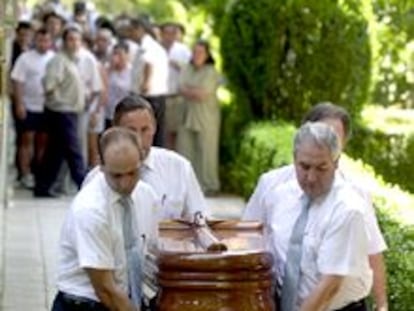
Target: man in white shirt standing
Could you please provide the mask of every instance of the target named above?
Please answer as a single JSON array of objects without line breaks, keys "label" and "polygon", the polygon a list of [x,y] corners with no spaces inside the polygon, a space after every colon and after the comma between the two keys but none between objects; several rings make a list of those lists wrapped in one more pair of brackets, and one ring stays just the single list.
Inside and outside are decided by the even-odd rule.
[{"label": "man in white shirt standing", "polygon": [[[35,167],[40,163],[45,147],[46,141],[44,113],[45,97],[42,82],[46,72],[46,66],[55,53],[50,49],[51,45],[51,35],[44,29],[38,29],[35,34],[34,41],[35,45],[34,49],[25,52],[19,56],[13,68],[11,74],[14,90],[14,108],[16,119],[17,132],[21,135],[17,145],[18,162],[21,172],[21,177],[20,181],[23,186],[31,189],[34,185],[34,179],[31,173],[31,166],[32,158],[34,159]],[[32,157],[32,150],[35,151]]]},{"label": "man in white shirt standing", "polygon": [[104,108],[100,101],[100,94],[104,91],[104,87],[100,69],[100,65],[94,54],[85,46],[82,47],[77,54],[77,65],[85,87],[85,111],[80,114],[80,120],[79,135],[84,157],[87,161],[88,164],[95,162],[90,160],[97,155],[90,155],[89,152],[95,151],[99,134],[104,130]]},{"label": "man in white shirt standing", "polygon": [[[373,271],[374,278],[372,294],[373,295],[377,311],[388,311],[386,284],[386,274],[383,253],[387,247],[379,227],[369,190],[365,186],[360,183],[355,182],[355,178],[353,178],[339,162],[339,172],[341,176],[353,186],[366,202],[368,206],[366,217],[368,231],[370,238],[368,242],[368,249],[370,266]],[[255,220],[264,222],[266,218],[266,211],[262,207],[262,200],[265,194],[283,184],[295,178],[295,171],[293,165],[288,165],[280,168],[271,170],[263,174],[260,178],[255,190],[248,202],[242,218],[245,220]],[[330,103],[325,102],[315,105],[304,118],[304,122],[322,122],[332,126],[340,139],[342,150],[345,148],[347,142],[351,135],[351,119],[348,113],[344,108]]]},{"label": "man in white shirt standing", "polygon": [[150,103],[153,108],[157,122],[156,132],[154,136],[154,145],[162,147],[165,146],[165,96],[168,92],[168,82],[169,62],[167,53],[161,45],[156,41],[152,35],[151,25],[144,18],[139,19],[130,19],[130,25],[131,29],[130,34],[132,40],[139,43],[141,49],[136,54],[133,63],[133,69],[131,83],[131,91],[144,96]]},{"label": "man in white shirt standing", "polygon": [[[157,224],[155,216],[158,212],[156,196],[151,187],[139,180],[139,168],[143,160],[143,153],[137,136],[133,132],[123,128],[112,128],[103,134],[100,141],[100,148],[102,164],[101,169],[102,173],[80,190],[73,202],[64,222],[61,233],[57,284],[58,290],[52,309],[54,311],[91,310],[114,310],[137,311],[141,306],[141,287],[140,268],[144,263],[146,247],[156,242],[157,232]],[[135,279],[131,277],[132,272],[138,268]]]},{"label": "man in white shirt standing", "polygon": [[182,113],[180,109],[180,105],[181,99],[178,95],[178,89],[181,69],[188,64],[191,58],[191,50],[184,44],[176,40],[178,30],[176,23],[166,23],[161,26],[161,43],[167,52],[169,60],[168,92],[166,103],[165,121],[166,127],[166,146],[170,149],[175,150],[176,138],[178,127],[180,123],[180,118]]},{"label": "man in white shirt standing", "polygon": [[[159,220],[165,219],[182,218],[189,220],[193,220],[196,212],[200,212],[207,217],[210,214],[204,197],[190,162],[176,152],[156,147],[152,147],[152,142],[155,132],[156,122],[153,111],[150,104],[143,98],[137,95],[130,95],[121,100],[115,109],[113,125],[129,128],[135,132],[141,137],[145,159],[141,167],[140,172],[141,179],[153,187],[159,199],[161,206]],[[88,184],[92,180],[100,173],[99,167],[95,167],[86,177],[84,184]]]},{"label": "man in white shirt standing", "polygon": [[368,237],[365,224],[366,203],[353,187],[340,176],[336,169],[341,150],[339,139],[330,126],[317,122],[303,124],[294,138],[294,164],[296,178],[273,189],[264,195],[262,208],[266,209],[268,217],[265,225],[269,236],[269,246],[275,257],[275,270],[279,287],[281,310],[286,311],[329,311],[346,310],[367,311],[364,300],[371,290],[372,280],[372,272],[369,267],[368,256]]}]

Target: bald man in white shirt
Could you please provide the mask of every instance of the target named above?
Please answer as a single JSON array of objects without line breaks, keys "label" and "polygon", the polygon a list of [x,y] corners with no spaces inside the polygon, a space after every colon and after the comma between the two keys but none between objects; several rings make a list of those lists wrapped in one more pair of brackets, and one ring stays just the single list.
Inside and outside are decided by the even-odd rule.
[{"label": "bald man in white shirt", "polygon": [[[112,128],[103,134],[100,143],[102,162],[102,173],[82,188],[73,201],[62,228],[60,243],[57,287],[58,291],[52,309],[54,311],[91,310],[116,310],[135,311],[141,308],[141,293],[139,289],[143,285],[139,282],[134,287],[135,279],[131,277],[131,273],[144,264],[146,250],[148,245],[155,245],[157,238],[157,225],[158,201],[155,194],[150,186],[139,180],[139,167],[143,160],[142,150],[135,133],[123,128]],[[130,261],[131,251],[136,261]],[[124,200],[130,202],[127,208]],[[138,288],[135,294],[134,288]]]}]

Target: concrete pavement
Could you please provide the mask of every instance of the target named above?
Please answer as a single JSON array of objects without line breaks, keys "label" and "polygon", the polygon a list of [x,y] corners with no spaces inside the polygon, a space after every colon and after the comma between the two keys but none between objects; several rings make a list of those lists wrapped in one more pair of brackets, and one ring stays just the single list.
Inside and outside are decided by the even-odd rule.
[{"label": "concrete pavement", "polygon": [[[9,311],[21,311],[25,310],[36,311],[43,311],[50,310],[52,300],[55,293],[55,279],[57,255],[57,246],[62,222],[66,211],[71,201],[71,196],[60,199],[33,199],[29,191],[17,190],[7,210],[0,207],[0,303],[0,310]],[[230,197],[208,198],[208,202],[212,209],[214,218],[239,218],[244,204],[240,198]]]}]

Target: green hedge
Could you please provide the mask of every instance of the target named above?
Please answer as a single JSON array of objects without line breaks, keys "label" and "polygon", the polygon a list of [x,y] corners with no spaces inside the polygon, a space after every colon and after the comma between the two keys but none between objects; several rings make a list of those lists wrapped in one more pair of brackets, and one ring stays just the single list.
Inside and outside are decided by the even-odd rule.
[{"label": "green hedge", "polygon": [[[240,194],[247,198],[251,193],[256,183],[261,172],[265,171],[270,167],[278,167],[292,162],[291,145],[291,138],[295,130],[294,126],[281,122],[275,121],[273,126],[271,122],[258,123],[254,123],[247,127],[247,129],[241,133],[242,137],[238,146],[233,143],[231,152],[227,152],[227,163],[222,164],[221,177],[223,190],[228,192]],[[228,142],[237,140],[233,139],[223,140]],[[280,148],[274,149],[275,145],[280,146]],[[231,147],[225,145],[225,149]],[[233,156],[233,160],[228,159]]]},{"label": "green hedge", "polygon": [[404,189],[414,193],[413,175],[408,172],[414,172],[414,110],[400,109],[397,107],[384,108],[372,106],[368,106],[364,108],[361,120],[364,124],[357,124],[354,130],[353,137],[350,141],[347,151],[354,158],[362,159],[369,164],[374,167],[375,171],[384,178],[387,182],[398,185]]},{"label": "green hedge", "polygon": [[367,22],[364,16],[364,6],[360,0],[337,1],[327,0],[304,0],[286,1],[264,0],[240,0],[232,2],[226,15],[222,20],[220,37],[224,71],[229,80],[229,84],[236,97],[235,104],[240,107],[241,113],[247,112],[247,119],[269,119],[276,118],[298,122],[314,103],[324,100],[328,100],[346,106],[354,118],[359,117],[360,110],[367,97],[370,82],[371,64],[371,53]]},{"label": "green hedge", "polygon": [[389,134],[385,133],[381,130],[376,130],[363,127],[360,127],[355,130],[354,136],[349,143],[348,152],[355,158],[366,159],[367,163],[373,166],[378,174],[382,175],[387,182],[401,186],[402,188],[414,193],[413,173],[408,172],[414,172],[414,135],[400,134]]},{"label": "green hedge", "polygon": [[[358,161],[343,156],[342,161],[346,161],[347,168],[351,170],[353,174],[359,174],[358,179],[364,181],[372,190],[374,202],[380,224],[389,248],[385,255],[388,273],[388,287],[390,310],[409,311],[413,310],[414,300],[414,196],[397,188],[383,182],[380,177],[375,176],[372,168]],[[228,161],[222,172],[225,187],[230,190],[247,198],[252,192],[260,174],[270,169],[291,162],[292,139],[295,131],[294,127],[283,123],[274,125],[269,122],[250,124],[240,137],[241,142],[237,151],[232,153],[234,157],[233,161]]]}]

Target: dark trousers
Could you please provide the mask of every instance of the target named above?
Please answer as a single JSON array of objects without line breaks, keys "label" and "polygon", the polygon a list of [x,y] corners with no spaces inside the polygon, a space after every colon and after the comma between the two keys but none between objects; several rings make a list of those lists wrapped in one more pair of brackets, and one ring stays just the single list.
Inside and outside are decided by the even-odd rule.
[{"label": "dark trousers", "polygon": [[42,194],[49,192],[50,188],[56,179],[57,175],[64,160],[67,161],[72,178],[79,189],[81,185],[86,173],[85,159],[83,159],[78,133],[78,114],[69,112],[56,112],[45,109],[45,121],[47,124],[47,130],[49,138],[44,157],[39,169],[36,173],[36,182],[35,193]]},{"label": "dark trousers", "polygon": [[153,145],[155,146],[164,147],[165,145],[165,104],[166,106],[165,96],[149,96],[144,99],[148,100],[152,107],[154,111],[155,116],[157,123],[157,128],[154,137]]},{"label": "dark trousers", "polygon": [[59,291],[55,297],[51,311],[110,311],[103,304],[86,298],[73,296]]},{"label": "dark trousers", "polygon": [[366,302],[365,299],[361,299],[360,301],[354,302],[340,309],[334,310],[337,311],[367,311],[369,310]]}]

